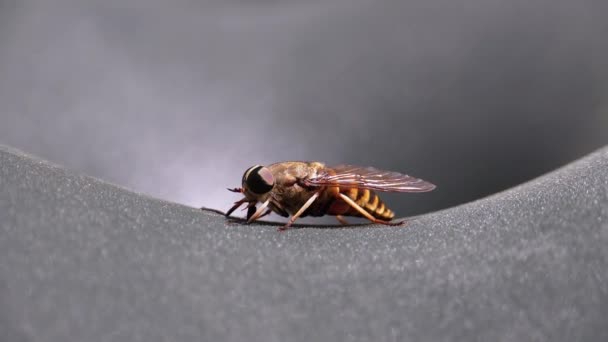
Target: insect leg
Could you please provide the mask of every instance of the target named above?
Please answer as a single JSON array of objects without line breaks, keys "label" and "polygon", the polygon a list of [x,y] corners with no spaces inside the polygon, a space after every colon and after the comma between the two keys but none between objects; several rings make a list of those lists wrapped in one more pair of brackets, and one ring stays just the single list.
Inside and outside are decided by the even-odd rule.
[{"label": "insect leg", "polygon": [[281,216],[286,217],[290,216],[289,215],[289,214],[278,201],[274,200],[271,200],[271,205],[273,206],[273,210],[278,214]]},{"label": "insect leg", "polygon": [[336,215],[336,219],[343,225],[347,225],[349,224],[342,215]]},{"label": "insect leg", "polygon": [[259,218],[263,213],[268,205],[270,201],[270,199],[267,199],[254,214],[249,218],[248,217],[247,223],[250,223]]},{"label": "insect leg", "polygon": [[[247,220],[249,220],[252,216],[255,213],[256,209],[255,205],[248,207]],[[267,208],[265,212],[258,217],[257,219],[259,219],[272,213],[272,209],[271,208]]]},{"label": "insect leg", "polygon": [[401,225],[405,223],[405,221],[395,222],[391,222],[375,218],[371,214],[366,211],[349,197],[341,193],[340,192],[340,197],[365,217],[374,223],[384,224],[385,225],[394,226]]},{"label": "insect leg", "polygon": [[248,221],[256,211],[256,205],[255,207],[256,202],[251,202],[247,207],[247,215],[246,217]]},{"label": "insect leg", "polygon": [[284,226],[278,229],[280,230],[285,230],[289,228],[296,220],[316,199],[319,196],[320,192],[316,192],[313,196],[311,196],[305,204],[289,219],[285,226]]},{"label": "insect leg", "polygon": [[269,208],[265,210],[267,211],[265,212],[257,218],[259,219],[270,214],[271,212],[272,214],[272,209]]},{"label": "insect leg", "polygon": [[229,209],[225,214],[226,217],[229,217],[231,213],[247,201],[245,198],[242,199],[234,203],[234,206]]}]

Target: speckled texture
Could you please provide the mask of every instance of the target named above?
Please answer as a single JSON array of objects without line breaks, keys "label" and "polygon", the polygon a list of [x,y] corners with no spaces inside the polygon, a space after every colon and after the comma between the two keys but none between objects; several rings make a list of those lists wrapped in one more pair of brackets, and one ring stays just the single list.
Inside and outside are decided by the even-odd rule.
[{"label": "speckled texture", "polygon": [[608,147],[555,172],[503,193],[455,208],[419,217],[404,228],[373,227],[337,229],[310,227],[278,233],[275,225],[228,223],[221,215],[154,199],[68,171],[6,147],[0,147],[0,331],[3,341],[470,341],[608,341]]}]

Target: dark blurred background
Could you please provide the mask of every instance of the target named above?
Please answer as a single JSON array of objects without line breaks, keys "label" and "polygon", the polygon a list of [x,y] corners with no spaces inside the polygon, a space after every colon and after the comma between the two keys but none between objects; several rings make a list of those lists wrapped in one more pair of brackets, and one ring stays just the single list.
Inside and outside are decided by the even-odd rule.
[{"label": "dark blurred background", "polygon": [[0,0],[0,143],[10,145],[74,169],[160,198],[195,206],[206,206],[225,210],[238,197],[224,189],[239,185],[242,172],[252,164],[289,160],[310,160],[367,165],[404,172],[432,181],[440,187],[432,194],[390,195],[388,201],[399,215],[411,215],[448,207],[503,190],[557,168],[608,143],[608,3],[604,0],[501,0],[324,1],[216,0]]}]

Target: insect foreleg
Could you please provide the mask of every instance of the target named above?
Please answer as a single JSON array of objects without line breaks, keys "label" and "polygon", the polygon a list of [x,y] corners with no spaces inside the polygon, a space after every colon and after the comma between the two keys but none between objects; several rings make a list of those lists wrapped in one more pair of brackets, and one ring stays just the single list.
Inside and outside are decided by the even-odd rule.
[{"label": "insect foreleg", "polygon": [[[249,220],[252,216],[255,213],[256,209],[255,205],[252,205],[248,207],[247,220]],[[265,212],[258,217],[256,218],[259,219],[272,213],[272,209],[271,208],[267,208]]]},{"label": "insect foreleg", "polygon": [[261,217],[267,207],[270,202],[270,199],[268,199],[259,207],[252,216],[248,218],[247,223],[250,223]]},{"label": "insect foreleg", "polygon": [[247,199],[245,198],[242,199],[234,203],[233,207],[232,207],[225,213],[225,217],[229,217],[231,213],[239,207],[246,202],[247,202]]},{"label": "insect foreleg", "polygon": [[248,221],[256,211],[256,209],[255,202],[252,202],[247,208],[247,215],[246,217]]},{"label": "insect foreleg", "polygon": [[259,219],[270,214],[271,212],[272,214],[272,210],[271,208],[267,208],[269,209],[265,209],[267,210],[257,218]]},{"label": "insect foreleg", "polygon": [[272,209],[278,214],[284,217],[288,217],[289,215],[289,214],[284,208],[277,200],[273,199],[272,198],[271,203]]},{"label": "insect foreleg", "polygon": [[321,192],[316,192],[316,193],[312,195],[302,207],[289,219],[286,225],[278,229],[281,230],[285,230],[289,228],[306,209],[316,200],[320,193]]}]

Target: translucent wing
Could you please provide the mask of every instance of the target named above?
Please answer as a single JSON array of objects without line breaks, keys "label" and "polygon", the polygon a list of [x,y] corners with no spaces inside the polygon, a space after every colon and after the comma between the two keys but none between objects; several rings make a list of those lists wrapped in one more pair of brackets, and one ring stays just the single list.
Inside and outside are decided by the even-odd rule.
[{"label": "translucent wing", "polygon": [[420,179],[396,172],[382,170],[371,167],[362,167],[350,165],[340,165],[333,167],[325,168],[315,177],[307,179],[303,182],[309,186],[329,186],[333,185],[348,188],[363,188],[377,191],[390,192],[426,192],[434,189],[435,185]]}]

